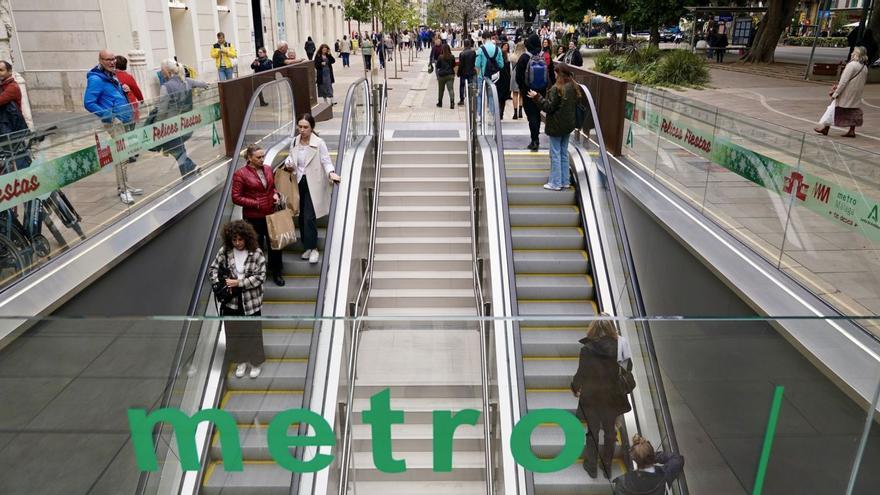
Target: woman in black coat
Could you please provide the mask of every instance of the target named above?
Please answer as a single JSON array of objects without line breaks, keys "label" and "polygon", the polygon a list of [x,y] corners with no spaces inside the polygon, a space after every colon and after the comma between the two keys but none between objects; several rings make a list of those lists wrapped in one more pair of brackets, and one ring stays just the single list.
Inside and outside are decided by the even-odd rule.
[{"label": "woman in black coat", "polygon": [[[268,57],[266,49],[264,47],[260,47],[257,52],[257,58],[252,62],[251,67],[255,74],[273,69],[273,61]],[[262,91],[259,95],[260,106],[267,106],[268,104],[265,100]]]},{"label": "woman in black coat", "polygon": [[592,478],[597,478],[597,470],[599,431],[603,431],[603,446],[601,456],[601,465],[606,478],[610,479],[611,467],[616,441],[616,418],[632,409],[627,398],[619,387],[618,368],[618,350],[619,338],[617,330],[613,322],[608,320],[596,320],[590,325],[585,338],[580,340],[583,345],[580,353],[578,369],[571,383],[572,392],[579,398],[577,416],[587,422],[586,452],[582,466]]},{"label": "woman in black coat", "polygon": [[304,48],[307,54],[308,60],[312,60],[316,50],[316,46],[310,35],[304,45]]},{"label": "woman in black coat", "polygon": [[324,102],[332,102],[333,96],[333,83],[335,83],[335,79],[332,66],[336,61],[333,57],[327,44],[322,44],[319,49],[317,54],[314,58],[314,62],[316,73],[316,81],[318,92],[318,96],[324,98]]},{"label": "woman in black coat", "polygon": [[510,54],[509,53],[510,49],[509,44],[505,42],[500,45],[504,62],[504,64],[499,73],[499,78],[496,84],[496,88],[498,95],[500,114],[500,119],[503,120],[505,111],[506,101],[511,99],[511,63],[509,58]]}]

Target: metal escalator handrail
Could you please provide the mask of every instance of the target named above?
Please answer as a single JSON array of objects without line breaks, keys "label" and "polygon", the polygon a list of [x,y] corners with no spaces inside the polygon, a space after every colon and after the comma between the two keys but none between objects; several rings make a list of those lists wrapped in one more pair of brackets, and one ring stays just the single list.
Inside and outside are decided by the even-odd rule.
[{"label": "metal escalator handrail", "polygon": [[[342,423],[343,436],[341,450],[338,495],[345,495],[348,491],[347,487],[348,483],[352,451],[352,414],[360,333],[363,323],[360,319],[369,297],[372,286],[373,262],[377,229],[378,209],[382,154],[385,128],[385,120],[387,105],[386,89],[382,87],[381,104],[378,121],[373,122],[375,149],[375,174],[371,210],[370,234],[367,261],[355,301],[352,315],[355,319],[352,327],[351,348],[348,365],[348,386],[345,411]],[[377,91],[367,93],[374,97],[380,95]],[[376,105],[374,100],[371,106]]]},{"label": "metal escalator handrail", "polygon": [[[622,209],[615,180],[613,171],[608,160],[608,156],[595,102],[589,89],[583,83],[579,85],[588,103],[590,112],[594,117],[594,126],[596,133],[596,139],[599,149],[599,158],[602,163],[608,182],[608,187],[619,237],[624,257],[628,281],[636,307],[637,315],[643,325],[645,341],[645,346],[651,371],[649,378],[652,388],[656,391],[658,403],[669,447],[674,452],[679,452],[669,409],[667,396],[660,376],[659,362],[647,318],[647,313],[637,275],[623,216]],[[680,495],[687,495],[688,491],[685,476],[683,471],[676,482]],[[577,130],[589,140],[589,136],[581,130]]]},{"label": "metal escalator handrail", "polygon": [[[307,364],[301,409],[310,409],[315,369],[317,362],[318,342],[323,321],[325,295],[329,282],[327,278],[330,267],[328,248],[333,244],[338,194],[339,187],[333,187],[325,237],[324,252],[314,313],[315,320],[309,346],[309,356]],[[347,138],[352,114],[355,91],[363,84],[368,84],[364,78],[360,78],[353,83],[348,88],[343,109],[335,167],[338,174],[343,168],[349,143]],[[303,473],[294,472],[291,478],[290,493],[294,495],[298,492]],[[305,422],[298,426],[297,436],[306,436],[308,432],[308,426]],[[294,457],[301,460],[306,447],[299,446],[294,449]]]},{"label": "metal escalator handrail", "polygon": [[[226,200],[230,195],[233,177],[242,149],[246,135],[247,125],[251,118],[264,88],[274,85],[279,85],[286,90],[292,108],[294,108],[294,96],[287,77],[260,84],[253,93],[247,107],[243,121],[243,125],[236,144],[235,152],[229,161],[227,178],[222,191],[203,255],[192,296],[187,309],[187,314],[189,318],[195,317],[207,277],[208,270],[212,260],[213,249],[216,242],[226,205]],[[161,401],[158,407],[166,407],[170,402],[170,398],[183,364],[186,345],[194,321],[188,319],[184,324],[178,343],[168,380],[164,389]],[[136,490],[136,494],[143,494],[147,487],[147,479],[151,473],[143,470],[139,476],[139,481]],[[154,438],[161,433],[156,432]]]},{"label": "metal escalator handrail", "polygon": [[480,348],[481,397],[483,413],[484,453],[486,484],[486,495],[494,495],[494,477],[492,449],[492,440],[490,428],[491,421],[489,403],[488,353],[486,347],[486,337],[487,315],[483,292],[481,272],[478,260],[478,227],[480,216],[477,212],[477,200],[478,190],[475,183],[475,170],[476,166],[475,147],[475,112],[469,84],[465,96],[468,115],[466,122],[469,185],[470,191],[469,197],[471,221],[471,238],[472,272],[477,307]]}]

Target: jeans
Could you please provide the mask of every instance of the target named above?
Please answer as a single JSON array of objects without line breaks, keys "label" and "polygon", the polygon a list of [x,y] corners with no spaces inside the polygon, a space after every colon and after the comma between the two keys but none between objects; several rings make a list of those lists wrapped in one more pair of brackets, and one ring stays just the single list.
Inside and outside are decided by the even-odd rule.
[{"label": "jeans", "polygon": [[370,55],[363,55],[364,63],[365,70],[371,70],[371,62],[372,56]]},{"label": "jeans", "polygon": [[229,67],[222,67],[218,69],[218,80],[223,81],[233,79],[233,68]]},{"label": "jeans", "polygon": [[551,186],[564,188],[568,186],[570,177],[568,148],[570,133],[563,136],[549,136],[550,150],[550,174],[548,182]]},{"label": "jeans", "polygon": [[467,86],[473,82],[474,75],[468,76],[459,76],[459,101],[463,102],[467,90]]},{"label": "jeans", "polygon": [[444,76],[438,77],[438,104],[442,104],[442,100],[444,88],[448,91],[450,101],[450,105],[455,103],[453,85],[454,75]]},{"label": "jeans", "polygon": [[181,143],[179,146],[175,146],[167,152],[176,159],[182,177],[196,169],[196,165],[188,156],[185,146]]},{"label": "jeans", "polygon": [[343,67],[349,67],[350,65],[349,59],[350,55],[350,53],[341,53],[342,63],[343,61]]}]

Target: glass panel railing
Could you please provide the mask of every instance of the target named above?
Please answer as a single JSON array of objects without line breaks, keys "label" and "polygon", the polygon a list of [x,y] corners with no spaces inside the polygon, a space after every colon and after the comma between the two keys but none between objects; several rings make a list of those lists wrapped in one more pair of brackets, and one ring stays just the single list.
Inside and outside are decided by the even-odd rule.
[{"label": "glass panel railing", "polygon": [[[783,494],[793,493],[868,494],[880,490],[876,469],[880,442],[876,426],[880,388],[880,365],[877,342],[860,347],[839,335],[835,327],[854,324],[852,319],[786,318],[691,318],[671,315],[647,319],[654,333],[660,367],[670,391],[670,404],[691,494],[742,493]],[[263,487],[280,475],[290,476],[290,420],[305,421],[305,416],[277,405],[260,413],[263,427],[288,433],[255,438],[234,427],[234,411],[217,411],[209,423],[186,422],[201,407],[203,387],[193,386],[200,376],[212,372],[212,355],[195,355],[186,370],[192,381],[178,388],[179,399],[167,406],[185,413],[155,438],[153,416],[161,405],[168,370],[173,366],[184,321],[199,321],[204,329],[221,323],[215,318],[46,318],[28,320],[30,330],[0,350],[0,458],[5,468],[0,484],[2,494],[94,492],[134,493],[141,470],[152,470],[151,493],[177,493],[177,486],[160,478],[183,463],[198,470],[199,444],[207,442],[230,462],[255,451],[262,452]],[[429,321],[407,317],[322,320],[328,324],[365,325],[361,349],[362,359],[375,361],[381,373],[356,376],[353,427],[358,453],[351,461],[348,494],[413,480],[429,483],[453,481],[464,488],[482,477],[481,427],[484,417],[478,393],[456,401],[419,402],[424,390],[407,389],[409,379],[455,372],[461,380],[444,386],[475,391],[480,388],[478,342],[454,362],[435,362],[430,328],[476,328],[479,318],[435,316]],[[500,440],[510,444],[514,461],[540,476],[579,462],[586,448],[583,426],[574,415],[579,400],[570,391],[571,372],[547,374],[545,412],[530,411],[518,421],[514,435]],[[339,424],[323,424],[322,411],[310,406],[309,423],[322,438],[307,441],[311,444],[327,441],[329,460],[297,468],[321,472],[341,455]],[[393,327],[426,329],[423,340],[395,343]],[[594,317],[571,322],[578,330],[565,345],[577,350]],[[315,319],[263,318],[262,327],[311,325]],[[571,472],[571,488],[602,482],[610,493],[609,480],[592,480],[579,467]],[[805,340],[840,336],[824,347],[801,347],[789,340],[795,333]],[[613,455],[614,475],[630,476],[636,467],[624,465],[619,450]],[[850,371],[833,372],[830,353],[839,351]],[[545,435],[566,440],[564,449],[548,450]],[[637,378],[634,394],[648,393],[650,385]],[[523,326],[553,317],[516,318]],[[550,357],[567,354],[562,347],[547,351]],[[631,326],[621,317],[613,320],[620,329]],[[588,373],[580,378],[585,385],[598,377]],[[654,435],[647,440],[658,447],[664,440]],[[459,337],[474,340],[478,334],[472,330]],[[414,451],[434,453],[428,456],[413,456]],[[400,418],[395,411],[413,411]],[[166,446],[155,450],[154,441]]]},{"label": "glass panel railing", "polygon": [[116,221],[127,216],[179,184],[215,167],[225,160],[217,87],[203,89],[193,89],[190,97],[182,101],[174,95],[141,102],[137,107],[117,109],[118,118],[106,125],[95,115],[80,116],[25,131],[0,136],[0,190],[4,191],[0,203],[0,290]]},{"label": "glass panel railing", "polygon": [[[706,105],[669,92],[635,85],[629,89],[627,100],[626,155],[637,168],[651,176],[730,234],[843,314],[852,315],[876,315],[875,295],[880,288],[879,227],[876,208],[880,201],[880,187],[875,164],[880,162],[880,153],[820,136]],[[867,328],[873,334],[878,336],[878,329]]]}]

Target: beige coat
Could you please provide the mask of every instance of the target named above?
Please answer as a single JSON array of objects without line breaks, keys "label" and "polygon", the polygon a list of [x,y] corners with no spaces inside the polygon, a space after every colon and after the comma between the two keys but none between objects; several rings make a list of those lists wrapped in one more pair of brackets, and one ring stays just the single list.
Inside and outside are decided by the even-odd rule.
[{"label": "beige coat", "polygon": [[836,89],[832,95],[836,100],[836,106],[846,108],[859,108],[861,103],[864,88],[867,81],[868,74],[868,70],[867,66],[856,61],[850,61],[845,67]]},{"label": "beige coat", "polygon": [[[307,164],[303,178],[308,181],[309,191],[316,217],[320,218],[329,214],[332,194],[332,185],[329,179],[329,172],[333,172],[329,153],[322,158],[320,149],[327,150],[326,145],[323,140],[314,134],[312,134],[306,159]],[[296,173],[295,153],[294,149],[299,143],[299,136],[297,136],[291,145],[289,151],[289,155],[284,164]],[[322,163],[322,159],[330,163],[330,171]]]}]

